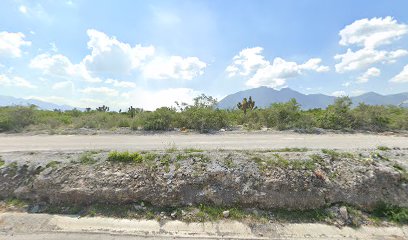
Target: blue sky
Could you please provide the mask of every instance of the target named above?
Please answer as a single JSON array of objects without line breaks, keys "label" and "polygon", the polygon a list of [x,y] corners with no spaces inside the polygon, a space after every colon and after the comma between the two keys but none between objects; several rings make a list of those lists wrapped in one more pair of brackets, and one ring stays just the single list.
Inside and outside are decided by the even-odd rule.
[{"label": "blue sky", "polygon": [[194,96],[203,93],[220,98],[237,91],[260,86],[267,86],[276,88],[289,87],[304,93],[323,93],[333,95],[356,95],[370,91],[386,94],[408,91],[408,0],[378,1],[350,0],[332,1],[322,0],[248,1],[202,1],[198,0],[182,1],[112,1],[70,0],[52,1],[6,0],[0,2],[0,95],[38,99],[81,107],[94,107],[105,104],[117,109],[131,105],[151,109],[164,105],[171,106],[175,100],[189,102]]}]

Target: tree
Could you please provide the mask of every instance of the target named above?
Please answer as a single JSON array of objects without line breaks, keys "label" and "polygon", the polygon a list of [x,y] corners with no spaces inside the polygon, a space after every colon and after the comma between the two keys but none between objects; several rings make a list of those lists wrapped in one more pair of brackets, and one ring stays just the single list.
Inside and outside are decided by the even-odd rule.
[{"label": "tree", "polygon": [[354,118],[351,112],[351,108],[352,102],[349,97],[341,97],[336,99],[334,103],[328,106],[320,122],[322,127],[328,129],[344,129],[353,127]]},{"label": "tree", "polygon": [[204,94],[201,94],[193,99],[194,103],[193,107],[204,108],[215,108],[217,105],[217,99],[212,97],[213,96],[208,96]]},{"label": "tree", "polygon": [[243,111],[244,111],[245,116],[247,112],[247,110],[251,110],[255,109],[255,101],[253,101],[251,96],[250,95],[249,100],[246,99],[248,98],[244,98],[241,103],[240,101],[237,105],[238,109],[242,110]]}]

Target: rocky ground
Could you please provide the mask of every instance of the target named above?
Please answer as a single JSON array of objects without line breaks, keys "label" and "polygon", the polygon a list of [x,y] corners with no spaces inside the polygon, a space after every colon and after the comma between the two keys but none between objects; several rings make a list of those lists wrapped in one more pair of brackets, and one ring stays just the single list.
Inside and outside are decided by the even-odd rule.
[{"label": "rocky ground", "polygon": [[102,215],[137,218],[176,219],[187,221],[199,221],[216,220],[221,218],[246,219],[250,221],[321,221],[341,225],[377,224],[379,220],[370,214],[381,206],[383,211],[398,212],[397,216],[390,216],[399,223],[407,220],[408,195],[407,149],[378,148],[351,152],[328,150],[314,150],[302,148],[292,148],[269,150],[219,150],[183,149],[170,148],[159,151],[142,151],[137,157],[137,161],[129,162],[111,161],[108,151],[66,152],[15,152],[1,153],[0,172],[0,197],[5,200],[1,205],[3,210],[8,210],[15,205],[32,212],[74,213],[84,215]]}]

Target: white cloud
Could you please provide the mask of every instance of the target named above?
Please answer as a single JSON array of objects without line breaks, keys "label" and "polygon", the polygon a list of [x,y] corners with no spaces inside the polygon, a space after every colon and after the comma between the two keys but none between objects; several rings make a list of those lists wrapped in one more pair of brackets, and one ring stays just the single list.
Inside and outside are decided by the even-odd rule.
[{"label": "white cloud", "polygon": [[21,14],[28,18],[38,20],[44,21],[44,22],[48,23],[52,22],[53,19],[52,18],[45,10],[41,3],[37,2],[38,3],[34,3],[34,1],[26,1],[27,4],[25,4],[19,5],[18,10]]},{"label": "white cloud", "polygon": [[407,83],[408,81],[408,64],[406,65],[405,65],[402,71],[391,79],[390,82],[399,83]]},{"label": "white cloud", "polygon": [[74,83],[71,81],[60,81],[62,82],[58,82],[54,84],[53,84],[51,88],[54,90],[67,89],[72,89],[70,90],[74,89]]},{"label": "white cloud", "polygon": [[361,19],[356,21],[342,29],[339,34],[341,38],[339,43],[344,46],[353,45],[357,45],[372,49],[385,44],[389,44],[396,40],[400,38],[404,35],[408,33],[408,25],[404,24],[399,24],[396,20],[389,16],[383,18]]},{"label": "white cloud", "polygon": [[255,47],[253,48],[248,48],[244,49],[237,55],[233,57],[233,63],[226,68],[226,72],[227,72],[229,77],[232,77],[237,75],[246,76],[247,76],[255,71],[259,68],[261,67],[265,67],[269,65],[269,61],[265,60],[264,56],[261,55],[263,48],[259,47]]},{"label": "white cloud", "polygon": [[83,81],[88,82],[94,83],[103,81],[100,78],[91,76],[91,75],[87,70],[83,64],[73,64],[66,56],[59,54],[51,55],[46,53],[38,55],[30,61],[29,67],[32,68],[42,70],[44,74],[55,76],[63,78],[70,80],[70,79],[75,78]]},{"label": "white cloud", "polygon": [[108,96],[118,96],[119,94],[119,92],[117,90],[105,87],[88,87],[90,88],[86,88],[79,91],[82,93],[87,94],[100,94]]},{"label": "white cloud", "polygon": [[127,43],[120,42],[114,37],[110,37],[104,33],[90,28],[87,32],[89,39],[87,44],[89,49],[91,49],[91,54],[86,56],[83,60],[83,62],[88,69],[95,72],[125,73],[127,73],[134,69],[138,68],[146,58],[154,54],[155,50],[154,46],[142,47],[140,44],[133,47]]},{"label": "white cloud", "polygon": [[19,11],[24,14],[26,14],[28,11],[27,7],[24,5],[20,5],[19,7]]},{"label": "white cloud", "polygon": [[136,86],[137,85],[133,82],[125,81],[120,81],[112,79],[107,79],[104,83],[111,84],[115,87],[128,88],[135,88]]},{"label": "white cloud", "polygon": [[30,46],[31,42],[30,41],[26,41],[24,40],[25,36],[24,34],[20,32],[14,33],[3,31],[4,32],[0,32],[0,56],[5,56],[14,58],[21,57],[22,53],[21,47],[25,46]]},{"label": "white cloud", "polygon": [[349,71],[357,70],[366,68],[373,64],[378,63],[393,63],[400,57],[408,55],[408,51],[400,49],[395,51],[376,50],[374,49],[364,48],[354,52],[349,48],[346,53],[342,54],[337,54],[334,58],[342,61],[335,65],[336,72],[343,73]]},{"label": "white cloud", "polygon": [[358,96],[363,94],[367,92],[363,90],[353,90],[351,93],[352,96]]},{"label": "white cloud", "polygon": [[336,91],[330,94],[333,96],[338,97],[347,96],[345,91]]},{"label": "white cloud", "polygon": [[342,86],[347,87],[348,87],[353,83],[349,81],[347,82],[342,83]]},{"label": "white cloud", "polygon": [[311,70],[317,72],[326,72],[330,70],[331,69],[327,66],[320,65],[320,63],[323,61],[319,58],[312,58],[303,64],[299,65],[299,69],[302,70]]},{"label": "white cloud", "polygon": [[377,77],[381,75],[381,71],[378,68],[372,67],[368,69],[364,74],[357,78],[357,83],[365,83],[369,81],[369,79],[374,78],[372,77]]},{"label": "white cloud", "polygon": [[121,95],[122,102],[115,103],[121,108],[125,108],[131,105],[135,107],[141,107],[147,110],[154,110],[157,108],[165,106],[170,107],[175,105],[174,102],[176,101],[181,102],[185,102],[189,104],[193,104],[193,98],[199,95],[200,92],[187,88],[170,88],[168,89],[154,91],[143,89],[136,89],[133,91]]},{"label": "white cloud", "polygon": [[302,64],[299,64],[295,62],[290,62],[278,57],[274,59],[272,63],[268,61],[261,55],[263,50],[261,47],[249,48],[243,50],[233,58],[233,63],[227,67],[225,71],[227,72],[229,77],[232,77],[237,75],[246,76],[250,76],[249,80],[245,84],[252,87],[267,86],[275,88],[284,86],[288,78],[294,78],[304,74],[305,71],[324,72],[329,71],[329,67],[321,65],[322,60],[319,58],[312,58]]},{"label": "white cloud", "polygon": [[28,88],[36,88],[38,87],[34,85],[28,81],[21,77],[17,76],[8,76],[4,74],[2,75],[0,75],[0,86],[6,86]]},{"label": "white cloud", "polygon": [[194,78],[203,74],[207,64],[203,62],[196,57],[188,57],[184,58],[179,56],[173,56],[169,57],[157,57],[143,67],[143,73],[144,77],[151,79],[173,79],[190,80]]},{"label": "white cloud", "polygon": [[366,69],[372,65],[378,63],[384,64],[389,63],[395,63],[398,58],[408,55],[408,51],[403,49],[389,50],[378,49],[379,46],[390,44],[399,39],[408,33],[408,25],[399,23],[391,17],[387,17],[381,18],[364,19],[358,20],[342,29],[339,33],[341,38],[339,43],[344,46],[359,46],[362,48],[355,50],[347,49],[346,53],[335,55],[335,59],[341,61],[335,65],[336,72],[341,73],[362,69]]}]

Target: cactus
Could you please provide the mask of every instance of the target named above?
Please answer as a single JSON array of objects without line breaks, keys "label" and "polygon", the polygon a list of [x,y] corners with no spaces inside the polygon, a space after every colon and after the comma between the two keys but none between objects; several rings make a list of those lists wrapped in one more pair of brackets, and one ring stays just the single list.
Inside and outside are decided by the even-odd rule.
[{"label": "cactus", "polygon": [[101,107],[96,108],[96,111],[101,112],[108,112],[109,111],[109,107],[108,107],[104,105]]},{"label": "cactus", "polygon": [[136,110],[137,109],[133,108],[133,106],[130,106],[128,109],[128,113],[132,119],[133,118],[134,118],[136,114]]},{"label": "cactus", "polygon": [[248,98],[244,98],[241,103],[240,101],[237,105],[238,109],[239,109],[243,110],[245,115],[246,115],[247,110],[251,110],[256,109],[255,105],[255,101],[253,101],[251,96],[250,95],[249,100],[246,99]]}]

